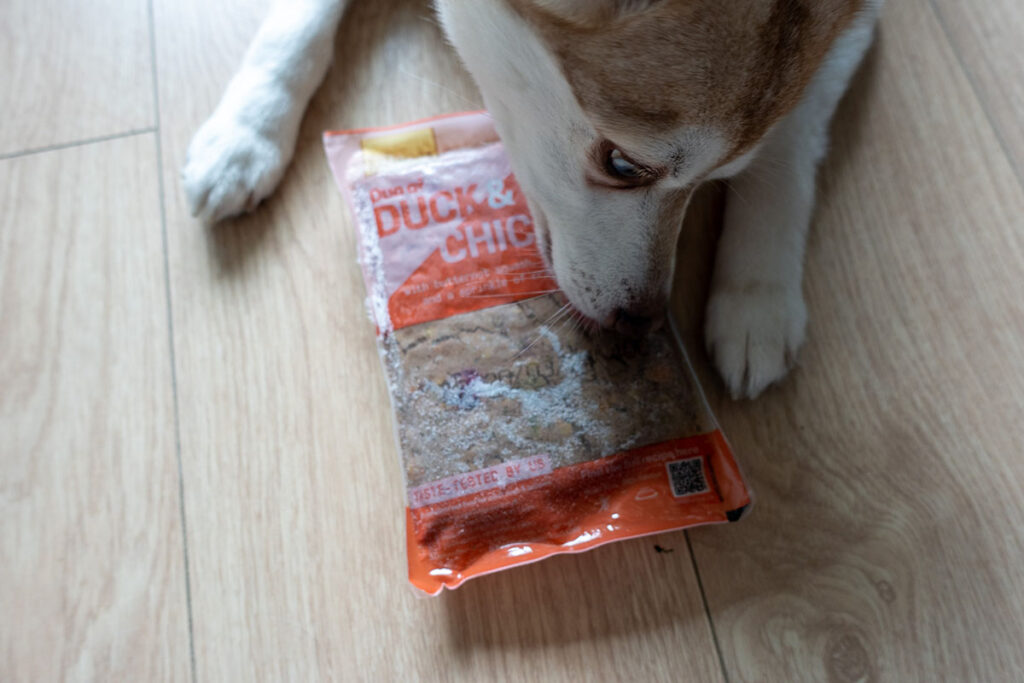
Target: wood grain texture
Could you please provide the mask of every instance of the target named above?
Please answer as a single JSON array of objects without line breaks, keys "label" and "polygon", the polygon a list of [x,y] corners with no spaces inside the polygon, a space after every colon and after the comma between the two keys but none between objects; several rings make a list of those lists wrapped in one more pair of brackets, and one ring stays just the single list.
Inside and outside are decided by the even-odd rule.
[{"label": "wood grain texture", "polygon": [[8,681],[99,680],[187,680],[189,652],[161,238],[154,134],[147,135],[0,162],[0,558],[0,679]]},{"label": "wood grain texture", "polygon": [[4,124],[0,127],[0,155],[152,127],[155,123],[147,2],[143,0],[120,0],[98,3],[85,0],[6,0],[0,4],[0,23],[4,45],[0,53],[0,71],[3,75],[0,104]]},{"label": "wood grain texture", "polygon": [[[0,680],[182,680],[191,678],[157,175],[164,174],[198,680],[723,680],[684,535],[670,533],[479,579],[440,599],[420,600],[406,587],[401,484],[385,389],[363,303],[351,227],[319,146],[323,129],[379,125],[481,106],[476,90],[440,38],[426,3],[392,0],[354,3],[337,42],[336,63],[304,122],[297,157],[279,192],[256,215],[208,231],[188,218],[177,175],[190,135],[213,107],[256,28],[264,3],[157,0],[155,9],[164,163],[160,169],[152,134],[0,162]],[[697,368],[758,497],[753,515],[741,524],[692,532],[695,554],[730,681],[1017,680],[1024,678],[1024,503],[1024,342],[1024,193],[1020,180],[1018,32],[1024,9],[1006,0],[970,8],[942,0],[890,0],[878,44],[841,109],[808,255],[809,342],[795,376],[756,402],[729,402],[702,352],[699,330],[723,187],[706,186],[695,200],[681,246],[676,305]],[[12,37],[0,60],[12,83],[0,97],[0,154],[153,125],[145,3],[36,4],[15,0],[0,7],[0,19]]]},{"label": "wood grain texture", "polygon": [[[388,124],[450,111],[480,108],[475,90],[442,39],[426,4],[394,1],[355,3],[338,38],[335,64],[303,125],[296,159],[277,194],[255,215],[206,231],[188,217],[177,175],[189,138],[216,102],[256,27],[261,8],[239,3],[160,1],[156,3],[158,63],[184,471],[192,576],[197,671],[200,680],[487,680],[503,675],[524,680],[676,680],[681,672],[699,681],[720,681],[720,668],[684,537],[679,534],[617,545],[480,579],[440,599],[420,600],[406,583],[402,486],[383,377],[365,310],[352,227],[325,160],[319,137],[324,129]],[[655,542],[674,549],[669,555],[654,552]]]},{"label": "wood grain texture", "polygon": [[[727,531],[697,529],[691,537],[731,681],[1020,680],[1024,677],[1024,506],[1020,493],[1024,484],[1024,296],[1024,192],[928,2],[889,2],[877,46],[842,107],[835,129],[834,149],[823,173],[821,199],[809,249],[806,286],[810,311],[810,338],[799,369],[784,385],[752,403],[725,401],[716,379],[701,366],[718,413],[758,496],[753,515]],[[687,253],[697,290],[706,275],[706,252]]]},{"label": "wood grain texture", "polygon": [[975,92],[980,96],[981,104],[992,121],[1005,150],[1015,167],[1018,177],[1024,180],[1024,74],[1024,52],[1020,43],[1024,37],[1024,11],[1017,0],[992,0],[982,3],[966,3],[955,0],[933,0],[941,23],[956,51]]}]

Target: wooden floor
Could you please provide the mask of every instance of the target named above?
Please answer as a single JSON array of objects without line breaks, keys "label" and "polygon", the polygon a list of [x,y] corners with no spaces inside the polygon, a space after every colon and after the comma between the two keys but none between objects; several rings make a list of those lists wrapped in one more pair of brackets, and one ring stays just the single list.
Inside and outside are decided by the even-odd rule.
[{"label": "wooden floor", "polygon": [[303,125],[296,159],[279,193],[253,216],[208,231],[189,218],[178,175],[189,136],[212,109],[264,11],[264,0],[122,0],[98,5],[80,0],[8,0],[0,10],[6,43],[0,58],[0,493],[0,680],[297,680],[1024,681],[1024,109],[1024,5],[1017,1],[890,0],[878,43],[841,108],[809,250],[806,288],[811,315],[810,338],[795,376],[756,402],[729,402],[702,354],[697,331],[720,192],[704,190],[683,239],[677,301],[699,373],[757,495],[756,512],[740,524],[627,542],[481,579],[439,599],[418,599],[405,584],[401,479],[371,327],[365,319],[352,233],[319,144],[322,130],[385,124],[480,106],[478,94],[442,40],[426,5],[400,0],[355,3],[337,42],[336,62]]}]

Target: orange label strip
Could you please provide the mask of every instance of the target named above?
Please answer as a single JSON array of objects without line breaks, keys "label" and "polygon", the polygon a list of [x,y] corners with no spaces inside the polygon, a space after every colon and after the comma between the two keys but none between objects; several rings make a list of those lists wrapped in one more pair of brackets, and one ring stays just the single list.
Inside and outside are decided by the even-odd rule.
[{"label": "orange label strip", "polygon": [[[560,553],[584,551],[609,542],[703,524],[735,521],[751,501],[729,447],[720,431],[645,447],[591,461],[559,468],[547,474],[515,481],[505,486],[451,498],[432,504],[407,508],[407,544],[411,583],[433,595],[445,588],[455,588],[465,580]],[[674,488],[667,464],[695,460],[701,461],[704,490],[681,496]]]}]

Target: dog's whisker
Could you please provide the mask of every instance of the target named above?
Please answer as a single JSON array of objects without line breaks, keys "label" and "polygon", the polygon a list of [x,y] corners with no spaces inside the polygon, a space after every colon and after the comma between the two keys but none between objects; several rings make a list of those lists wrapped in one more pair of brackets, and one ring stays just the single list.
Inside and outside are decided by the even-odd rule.
[{"label": "dog's whisker", "polygon": [[522,292],[517,291],[511,292],[485,293],[464,295],[463,298],[494,298],[526,296],[538,296],[556,293],[559,289],[550,289],[546,290]]},{"label": "dog's whisker", "polygon": [[513,278],[520,277],[527,277],[546,276],[550,277],[552,275],[546,271],[532,271],[528,272],[517,272],[513,274],[509,274],[507,277]]},{"label": "dog's whisker", "polygon": [[583,329],[583,320],[579,315],[574,315],[569,318],[569,333],[574,334],[581,332]]},{"label": "dog's whisker", "polygon": [[574,328],[576,321],[576,316],[569,315],[563,319],[560,323],[561,331],[564,336],[568,336],[574,334]]},{"label": "dog's whisker", "polygon": [[541,340],[544,336],[540,332],[541,329],[554,325],[557,318],[564,316],[567,312],[571,312],[571,303],[566,303],[548,318],[545,322],[538,326],[538,332],[532,340],[511,359],[513,361],[517,360]]},{"label": "dog's whisker", "polygon": [[571,303],[566,303],[546,320],[546,321],[539,326],[539,328],[547,327],[554,324],[559,319],[571,311]]},{"label": "dog's whisker", "polygon": [[517,279],[524,280],[532,280],[553,279],[550,274],[542,273],[535,273],[537,274],[521,275],[517,275],[513,280]]},{"label": "dog's whisker", "polygon": [[[474,102],[451,88],[441,83],[414,73],[410,71],[400,64],[398,68],[399,73],[419,81],[436,87],[452,95],[458,99],[463,103],[474,109],[480,108],[480,102]],[[490,113],[486,115],[490,118]]]},{"label": "dog's whisker", "polygon": [[731,193],[743,202],[746,206],[750,206],[750,203],[743,194],[738,191],[734,184],[730,180],[726,180],[725,184],[729,191]]}]

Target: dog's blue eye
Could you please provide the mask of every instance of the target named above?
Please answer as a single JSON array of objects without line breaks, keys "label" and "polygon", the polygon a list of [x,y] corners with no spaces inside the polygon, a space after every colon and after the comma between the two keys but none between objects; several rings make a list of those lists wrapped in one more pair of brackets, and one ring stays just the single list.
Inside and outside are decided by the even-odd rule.
[{"label": "dog's blue eye", "polygon": [[623,153],[617,150],[612,150],[608,155],[608,159],[605,165],[609,175],[626,180],[636,180],[645,176],[644,170],[625,157]]},{"label": "dog's blue eye", "polygon": [[598,176],[588,175],[588,180],[596,185],[612,189],[626,190],[648,186],[658,181],[661,176],[658,170],[644,165],[635,161],[628,156],[611,141],[604,140],[594,149],[592,158],[593,168],[602,174]]},{"label": "dog's blue eye", "polygon": [[646,166],[642,166],[623,154],[622,150],[609,144],[604,157],[604,172],[608,174],[608,177],[615,181],[614,187],[626,188],[647,185],[657,180],[657,174]]}]

